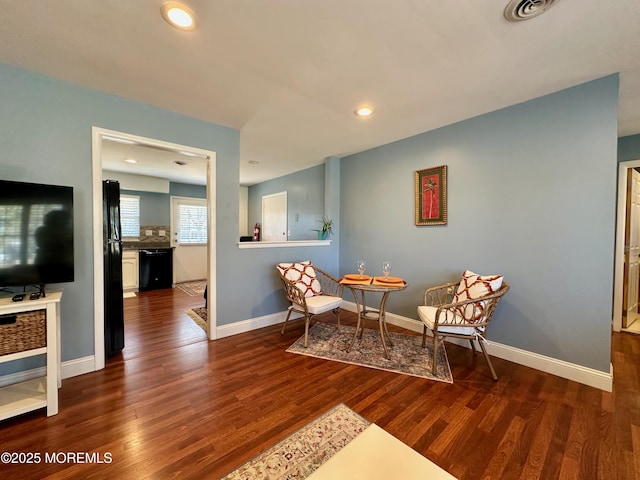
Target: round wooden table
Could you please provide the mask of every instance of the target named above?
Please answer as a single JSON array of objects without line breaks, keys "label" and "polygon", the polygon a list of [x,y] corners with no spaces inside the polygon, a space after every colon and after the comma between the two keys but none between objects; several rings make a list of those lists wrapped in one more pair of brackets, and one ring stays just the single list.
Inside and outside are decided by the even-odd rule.
[{"label": "round wooden table", "polygon": [[[385,309],[386,303],[389,293],[403,290],[409,285],[405,282],[399,283],[380,284],[373,279],[371,283],[365,284],[342,282],[343,285],[352,291],[356,304],[358,317],[356,329],[353,338],[347,348],[347,351],[350,351],[357,337],[362,338],[364,330],[364,323],[366,319],[378,320],[380,335],[386,358],[390,359],[386,341],[393,347],[393,344],[387,329],[385,315]],[[378,310],[372,310],[368,309],[365,301],[365,292],[370,292],[383,293]],[[357,298],[360,291],[361,301]]]}]

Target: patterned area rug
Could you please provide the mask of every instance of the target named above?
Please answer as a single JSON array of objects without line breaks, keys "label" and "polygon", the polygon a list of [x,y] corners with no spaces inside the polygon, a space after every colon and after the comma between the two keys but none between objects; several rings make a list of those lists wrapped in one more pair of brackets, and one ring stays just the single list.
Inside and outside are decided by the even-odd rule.
[{"label": "patterned area rug", "polygon": [[370,422],[358,415],[343,404],[340,404],[303,427],[285,439],[227,475],[220,480],[296,480],[306,478],[338,451],[369,426]]},{"label": "patterned area rug", "polygon": [[179,288],[191,296],[203,296],[205,288],[207,284],[206,278],[202,280],[192,281],[188,282],[178,283],[175,286]]},{"label": "patterned area rug", "polygon": [[207,332],[207,309],[203,307],[188,309],[184,311],[192,320],[206,332]]},{"label": "patterned area rug", "polygon": [[356,339],[352,348],[348,353],[346,350],[355,333],[355,327],[342,326],[339,333],[336,325],[319,322],[310,328],[309,333],[308,348],[303,347],[304,336],[297,340],[286,352],[294,353],[399,373],[450,383],[454,383],[444,345],[438,349],[437,370],[437,375],[432,375],[433,349],[432,342],[427,342],[426,348],[421,348],[421,336],[390,333],[394,346],[388,346],[391,360],[385,358],[378,329],[365,329],[362,339]]}]

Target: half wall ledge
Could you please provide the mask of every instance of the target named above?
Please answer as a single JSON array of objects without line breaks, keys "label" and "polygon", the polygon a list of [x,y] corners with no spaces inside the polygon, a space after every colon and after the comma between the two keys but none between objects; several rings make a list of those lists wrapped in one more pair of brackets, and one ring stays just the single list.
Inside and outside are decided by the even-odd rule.
[{"label": "half wall ledge", "polygon": [[296,247],[307,246],[311,247],[322,246],[328,246],[331,244],[331,240],[300,240],[298,241],[273,241],[239,242],[237,243],[238,249],[251,249]]}]

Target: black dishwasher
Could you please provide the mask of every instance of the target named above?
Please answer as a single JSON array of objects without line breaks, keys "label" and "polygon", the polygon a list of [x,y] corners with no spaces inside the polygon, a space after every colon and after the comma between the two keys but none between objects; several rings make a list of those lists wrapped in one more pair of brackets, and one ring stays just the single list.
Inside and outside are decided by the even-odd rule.
[{"label": "black dishwasher", "polygon": [[139,249],[139,291],[144,291],[168,288],[172,288],[173,275],[172,248],[159,248],[155,249]]}]

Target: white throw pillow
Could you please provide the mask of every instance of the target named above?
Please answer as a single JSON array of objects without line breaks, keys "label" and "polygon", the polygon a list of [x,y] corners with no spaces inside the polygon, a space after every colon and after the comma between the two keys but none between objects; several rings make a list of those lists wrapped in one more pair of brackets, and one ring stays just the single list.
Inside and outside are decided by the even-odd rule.
[{"label": "white throw pillow", "polygon": [[[503,279],[503,275],[493,275],[483,276],[467,270],[463,273],[462,278],[454,297],[453,302],[460,302],[472,299],[478,299],[493,293],[500,289]],[[484,313],[485,302],[475,302],[476,307],[475,311],[470,305],[466,308],[459,307],[458,313],[464,316],[467,321],[472,322],[477,322],[482,320]]]},{"label": "white throw pillow", "polygon": [[320,283],[317,278],[315,271],[310,261],[304,261],[306,262],[286,263],[281,263],[276,266],[283,276],[294,283],[296,287],[302,291],[305,297],[308,297],[316,295],[321,295],[322,291]]}]

